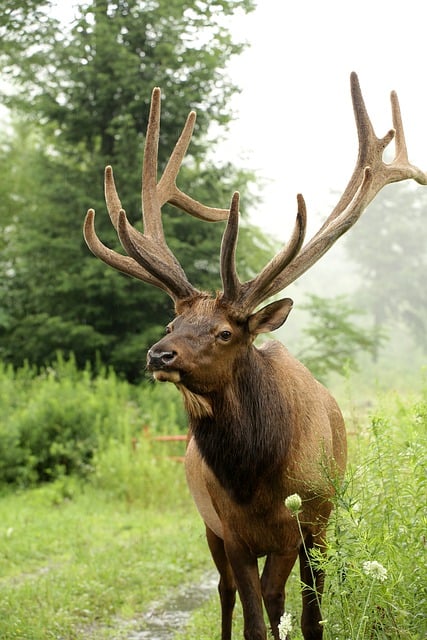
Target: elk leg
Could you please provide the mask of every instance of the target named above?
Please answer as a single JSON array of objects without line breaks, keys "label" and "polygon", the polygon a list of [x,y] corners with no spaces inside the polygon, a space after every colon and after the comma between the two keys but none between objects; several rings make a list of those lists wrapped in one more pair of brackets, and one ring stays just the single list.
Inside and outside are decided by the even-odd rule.
[{"label": "elk leg", "polygon": [[235,604],[236,596],[236,586],[233,573],[229,562],[225,552],[224,541],[220,538],[210,529],[206,525],[206,536],[208,544],[212,557],[220,575],[218,588],[221,606],[221,640],[231,640],[232,622],[232,616]]},{"label": "elk leg", "polygon": [[267,629],[264,620],[260,578],[259,577],[258,564],[257,557],[252,554],[248,548],[236,540],[232,539],[229,540],[225,539],[225,550],[233,571],[243,611],[244,627],[244,636],[245,640],[266,640],[267,636]]},{"label": "elk leg", "polygon": [[298,555],[298,551],[296,548],[294,552],[288,555],[271,554],[267,557],[262,575],[261,582],[262,593],[264,602],[268,615],[273,636],[275,640],[279,640],[279,635],[278,626],[282,615],[284,611],[285,595],[285,584],[294,565]]},{"label": "elk leg", "polygon": [[324,583],[324,571],[314,566],[309,557],[310,549],[316,546],[324,552],[325,543],[323,534],[316,538],[316,542],[314,542],[313,536],[310,532],[305,539],[305,549],[303,544],[299,550],[300,562],[300,573],[302,585],[302,611],[301,624],[304,640],[321,640],[323,635],[323,628],[320,622],[322,618],[320,607]]}]

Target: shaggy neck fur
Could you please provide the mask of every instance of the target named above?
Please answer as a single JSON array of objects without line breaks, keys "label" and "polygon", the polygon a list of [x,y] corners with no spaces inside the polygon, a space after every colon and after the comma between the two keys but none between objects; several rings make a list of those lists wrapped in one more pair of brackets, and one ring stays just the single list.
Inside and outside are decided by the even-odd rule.
[{"label": "shaggy neck fur", "polygon": [[205,396],[195,396],[188,391],[184,391],[184,398],[190,418],[191,429],[203,457],[226,490],[230,491],[234,499],[241,504],[250,502],[260,482],[269,475],[274,475],[288,454],[292,421],[289,408],[280,393],[275,382],[274,372],[266,354],[252,347],[243,360],[237,362],[232,384]]}]

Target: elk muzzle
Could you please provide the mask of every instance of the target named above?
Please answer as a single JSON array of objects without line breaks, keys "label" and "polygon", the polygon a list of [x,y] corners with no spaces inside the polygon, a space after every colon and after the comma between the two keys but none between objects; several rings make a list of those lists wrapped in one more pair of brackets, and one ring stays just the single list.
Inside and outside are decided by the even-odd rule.
[{"label": "elk muzzle", "polygon": [[177,355],[176,351],[170,350],[165,350],[154,345],[153,347],[149,349],[147,356],[147,369],[152,372],[155,379],[159,381],[179,382],[181,377],[179,371],[174,368],[174,363]]}]

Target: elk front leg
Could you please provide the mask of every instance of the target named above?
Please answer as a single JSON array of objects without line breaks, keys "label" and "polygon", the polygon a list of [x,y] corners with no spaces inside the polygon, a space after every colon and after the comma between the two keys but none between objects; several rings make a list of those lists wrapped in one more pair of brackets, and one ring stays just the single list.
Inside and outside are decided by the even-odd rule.
[{"label": "elk front leg", "polygon": [[220,575],[220,579],[218,588],[221,606],[221,640],[231,640],[232,624],[232,616],[235,604],[236,596],[236,586],[232,569],[225,552],[224,541],[215,534],[206,525],[206,537],[212,557]]},{"label": "elk front leg", "polygon": [[231,565],[242,605],[244,625],[244,636],[245,640],[266,640],[267,636],[267,631],[263,616],[263,610],[261,590],[261,585],[259,577],[257,558],[248,549],[248,548],[234,539],[225,539],[225,550]]},{"label": "elk front leg", "polygon": [[296,549],[287,555],[270,554],[266,560],[261,580],[262,593],[265,606],[267,611],[274,640],[279,640],[279,632],[278,628],[281,617],[284,611],[285,595],[285,584],[294,565],[298,555],[298,549]]}]

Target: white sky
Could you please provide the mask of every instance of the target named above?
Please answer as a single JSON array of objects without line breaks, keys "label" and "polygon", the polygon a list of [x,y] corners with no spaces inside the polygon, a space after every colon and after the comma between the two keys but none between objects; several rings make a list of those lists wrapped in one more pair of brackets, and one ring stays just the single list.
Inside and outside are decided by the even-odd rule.
[{"label": "white sky", "polygon": [[233,103],[236,119],[231,127],[227,142],[222,145],[219,153],[244,161],[245,166],[255,169],[258,176],[269,179],[263,202],[252,217],[254,222],[263,225],[281,239],[285,239],[296,212],[296,194],[302,191],[307,203],[309,216],[326,216],[335,200],[331,193],[332,189],[342,191],[350,177],[357,157],[357,138],[350,95],[349,78],[351,71],[357,71],[368,110],[378,137],[382,137],[392,126],[389,95],[392,89],[398,91],[410,160],[427,171],[427,0],[293,0],[259,0],[257,11],[236,21],[234,29],[237,36],[250,42],[250,48],[234,62],[231,68],[232,77],[243,90]]}]

